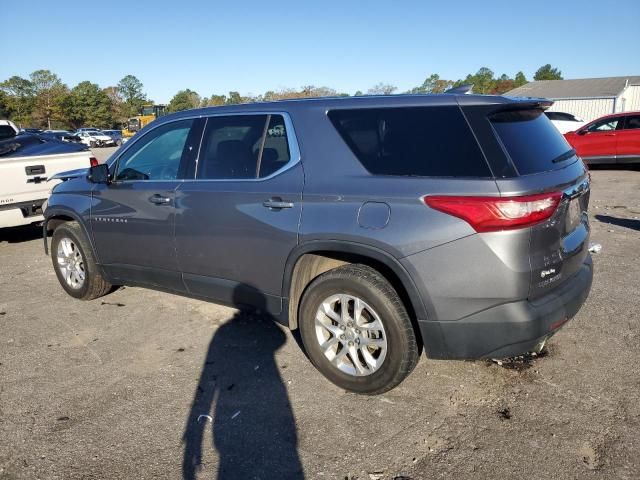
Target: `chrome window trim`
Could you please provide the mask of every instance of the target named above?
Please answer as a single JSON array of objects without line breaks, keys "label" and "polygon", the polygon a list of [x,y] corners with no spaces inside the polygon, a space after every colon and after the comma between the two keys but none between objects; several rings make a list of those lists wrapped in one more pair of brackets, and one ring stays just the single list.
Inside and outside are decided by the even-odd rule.
[{"label": "chrome window trim", "polygon": [[164,122],[150,129],[139,138],[132,142],[131,140],[126,143],[126,148],[121,152],[109,166],[115,165],[117,170],[117,166],[121,157],[131,148],[140,141],[148,134],[156,129],[171,123],[186,120],[195,120],[201,118],[207,120],[212,117],[242,116],[257,115],[281,115],[284,119],[290,156],[289,161],[279,169],[268,176],[259,178],[235,179],[231,178],[225,179],[200,179],[196,178],[197,172],[197,167],[206,128],[206,122],[205,124],[198,148],[198,154],[195,161],[196,163],[193,178],[189,178],[168,180],[123,180],[116,183],[141,182],[239,182],[259,182],[271,179],[291,169],[301,162],[301,155],[298,141],[294,126],[289,113],[284,111],[261,111],[241,112],[215,113],[204,115],[194,115],[181,117],[177,119]]}]

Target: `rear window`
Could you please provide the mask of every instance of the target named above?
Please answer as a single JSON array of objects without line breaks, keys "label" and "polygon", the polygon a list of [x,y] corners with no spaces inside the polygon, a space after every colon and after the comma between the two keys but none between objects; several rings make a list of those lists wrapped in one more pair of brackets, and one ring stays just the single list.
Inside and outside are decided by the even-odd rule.
[{"label": "rear window", "polygon": [[330,120],[363,166],[371,173],[377,175],[455,177],[491,177],[491,173],[482,153],[459,108],[455,106],[436,107],[387,108],[347,110],[333,110],[328,113]]},{"label": "rear window", "polygon": [[567,142],[544,114],[542,110],[534,109],[502,112],[490,116],[491,123],[498,137],[516,169],[520,175],[533,174],[552,170],[563,167],[570,161],[571,157],[562,160],[564,154],[571,150],[571,146]]}]

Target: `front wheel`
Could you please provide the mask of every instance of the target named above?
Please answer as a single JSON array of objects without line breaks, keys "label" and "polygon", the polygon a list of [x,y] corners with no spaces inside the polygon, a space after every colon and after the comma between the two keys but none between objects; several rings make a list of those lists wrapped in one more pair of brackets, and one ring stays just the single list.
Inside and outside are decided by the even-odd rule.
[{"label": "front wheel", "polygon": [[68,294],[78,299],[89,300],[103,296],[111,290],[112,285],[104,279],[96,264],[91,247],[80,225],[76,222],[66,222],[56,228],[53,234],[51,248],[51,253],[54,270],[61,285]]},{"label": "front wheel", "polygon": [[414,331],[407,312],[398,295],[386,279],[375,270],[364,265],[353,264],[337,268],[319,276],[308,286],[301,300],[299,314],[299,327],[304,346],[311,361],[321,373],[333,383],[346,390],[363,394],[380,394],[392,389],[404,380],[414,368],[419,358],[419,351]]}]

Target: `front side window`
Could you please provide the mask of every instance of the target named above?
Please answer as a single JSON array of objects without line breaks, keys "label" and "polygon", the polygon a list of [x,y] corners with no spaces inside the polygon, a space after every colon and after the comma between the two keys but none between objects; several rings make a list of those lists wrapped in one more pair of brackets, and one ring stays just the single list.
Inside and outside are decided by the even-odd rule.
[{"label": "front side window", "polygon": [[201,147],[198,163],[197,178],[218,180],[229,179],[255,179],[271,175],[289,162],[290,156],[284,118],[280,115],[255,114],[246,115],[215,116],[208,119]]},{"label": "front side window", "polygon": [[143,137],[134,145],[118,160],[116,181],[139,180],[177,180],[180,163],[184,152],[187,139],[193,120],[189,119],[166,124],[153,130]]},{"label": "front side window", "polygon": [[607,119],[594,123],[587,128],[587,132],[603,132],[614,131],[617,127],[620,120],[619,118],[615,118],[611,119]]}]

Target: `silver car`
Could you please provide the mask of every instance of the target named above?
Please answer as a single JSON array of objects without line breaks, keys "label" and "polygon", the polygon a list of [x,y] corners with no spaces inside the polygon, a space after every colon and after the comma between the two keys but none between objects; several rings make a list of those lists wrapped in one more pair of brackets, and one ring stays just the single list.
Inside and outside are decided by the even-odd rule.
[{"label": "silver car", "polygon": [[504,357],[539,349],[578,311],[589,293],[592,280],[588,222],[589,184],[588,170],[543,112],[552,104],[547,100],[446,94],[409,96],[379,96],[285,101],[190,110],[162,117],[143,129],[104,164],[58,176],[67,180],[54,188],[45,213],[45,231],[54,231],[51,244],[53,267],[62,286],[74,298],[89,300],[109,293],[114,285],[139,285],[235,306],[258,308],[263,314],[299,333],[309,359],[328,379],[346,390],[367,394],[380,394],[398,385],[414,368],[422,352],[437,359],[470,359]]}]

